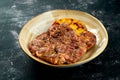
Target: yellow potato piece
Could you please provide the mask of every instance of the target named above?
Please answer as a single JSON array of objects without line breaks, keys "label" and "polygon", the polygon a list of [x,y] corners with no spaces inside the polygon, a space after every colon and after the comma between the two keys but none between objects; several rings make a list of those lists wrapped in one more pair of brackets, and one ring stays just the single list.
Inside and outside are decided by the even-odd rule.
[{"label": "yellow potato piece", "polygon": [[87,30],[87,29],[84,23],[76,19],[70,18],[61,18],[63,19],[59,19],[54,22],[59,24],[60,24],[60,25],[65,23],[66,24],[68,25],[79,35],[83,32]]}]

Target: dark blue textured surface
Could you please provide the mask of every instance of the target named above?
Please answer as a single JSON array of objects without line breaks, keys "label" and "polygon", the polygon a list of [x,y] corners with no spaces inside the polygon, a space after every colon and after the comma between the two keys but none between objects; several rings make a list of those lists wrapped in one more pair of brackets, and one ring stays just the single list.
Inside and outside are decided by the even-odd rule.
[{"label": "dark blue textured surface", "polygon": [[[44,79],[44,80],[48,79],[61,80],[69,79],[80,80],[120,80],[120,29],[120,0],[0,0],[0,80],[37,80]],[[18,41],[18,36],[20,31],[25,23],[35,16],[46,11],[53,10],[55,9],[71,9],[84,11],[89,13],[98,18],[105,26],[108,32],[109,36],[109,42],[107,47],[103,53],[98,57],[90,62],[80,66],[72,68],[64,69],[56,68],[52,68],[39,63],[31,59],[26,55],[24,53],[20,47]]]}]

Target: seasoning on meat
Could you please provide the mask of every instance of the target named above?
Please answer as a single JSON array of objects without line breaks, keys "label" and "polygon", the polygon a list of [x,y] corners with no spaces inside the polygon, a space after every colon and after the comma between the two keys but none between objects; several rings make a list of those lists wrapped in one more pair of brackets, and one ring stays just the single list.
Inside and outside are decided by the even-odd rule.
[{"label": "seasoning on meat", "polygon": [[80,60],[83,55],[96,44],[96,37],[92,32],[88,31],[86,27],[83,23],[78,20],[70,18],[61,18],[63,19],[56,20],[48,30],[48,31],[45,32],[39,35],[28,44],[28,47],[32,54],[34,56],[50,63],[53,64],[59,65],[66,64],[74,63]]}]

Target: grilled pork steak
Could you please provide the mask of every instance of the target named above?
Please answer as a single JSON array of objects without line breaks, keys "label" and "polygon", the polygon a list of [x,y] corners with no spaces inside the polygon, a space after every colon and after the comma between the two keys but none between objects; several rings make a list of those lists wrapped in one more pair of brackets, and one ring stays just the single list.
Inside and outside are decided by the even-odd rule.
[{"label": "grilled pork steak", "polygon": [[[50,63],[58,65],[65,64],[74,63],[80,60],[83,55],[96,44],[96,38],[94,34],[87,30],[87,27],[86,29],[85,25],[80,24],[80,22],[77,22],[77,20],[74,21],[74,19],[65,18],[65,19],[63,22],[61,18],[58,22],[57,19],[48,30],[48,31],[43,33],[39,35],[28,44],[28,47],[32,54],[32,55],[36,56],[36,57],[46,61]],[[64,21],[69,20],[70,20],[69,23]]]}]

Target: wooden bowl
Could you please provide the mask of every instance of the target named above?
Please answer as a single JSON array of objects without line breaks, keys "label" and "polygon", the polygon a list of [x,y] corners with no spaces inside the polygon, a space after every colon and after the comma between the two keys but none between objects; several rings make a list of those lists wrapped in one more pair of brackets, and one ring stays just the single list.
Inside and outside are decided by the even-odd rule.
[{"label": "wooden bowl", "polygon": [[[91,15],[85,12],[73,10],[51,10],[53,11],[49,11],[41,14],[35,17],[26,23],[22,29],[19,35],[19,42],[21,47],[28,56],[37,61],[44,64],[55,67],[70,67],[77,66],[83,64],[92,60],[102,53],[106,47],[108,43],[108,35],[106,30],[104,26],[98,19]],[[28,42],[30,42],[32,40],[38,35],[46,31],[47,31],[47,30],[56,19],[60,19],[61,18],[74,18],[79,20],[85,23],[86,26],[88,30],[95,34],[97,39],[97,42],[95,46],[91,49],[82,57],[80,61],[77,62],[72,64],[58,65],[54,65],[46,62],[40,59],[39,59],[32,55],[28,48]]]}]

